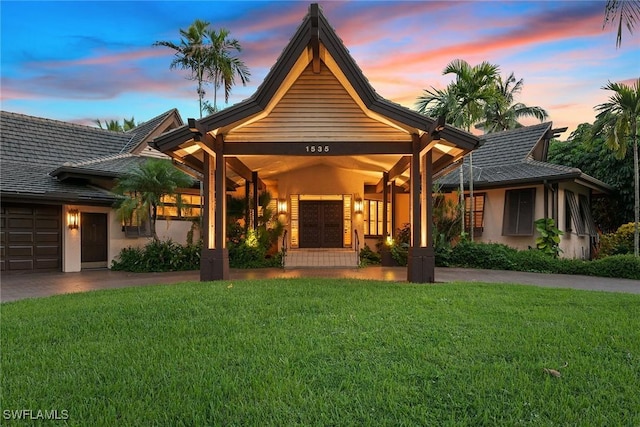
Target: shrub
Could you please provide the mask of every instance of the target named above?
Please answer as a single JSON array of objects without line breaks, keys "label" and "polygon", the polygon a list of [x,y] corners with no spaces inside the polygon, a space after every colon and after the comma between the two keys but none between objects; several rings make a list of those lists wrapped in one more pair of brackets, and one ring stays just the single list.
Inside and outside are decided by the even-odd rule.
[{"label": "shrub", "polygon": [[276,253],[272,255],[267,254],[267,250],[263,245],[257,244],[247,244],[247,240],[244,240],[238,243],[228,243],[229,257],[229,264],[231,268],[254,268],[277,267],[282,267],[282,253]]},{"label": "shrub", "polygon": [[635,257],[632,255],[616,255],[592,261],[590,266],[591,273],[600,277],[611,277],[632,279],[636,280],[640,280],[640,259]]},{"label": "shrub", "polygon": [[135,248],[131,247],[125,248],[121,251],[117,258],[113,260],[111,268],[114,270],[136,272],[154,272],[177,271],[194,270],[199,269],[201,248],[201,244],[191,245],[181,245],[174,242],[170,239],[162,241],[154,239],[142,248]]},{"label": "shrub", "polygon": [[513,263],[513,270],[544,273],[549,273],[554,271],[554,265],[557,260],[543,252],[531,249],[533,250],[519,251],[515,251],[510,258]]},{"label": "shrub", "polygon": [[634,232],[635,224],[632,221],[619,227],[615,233],[601,235],[599,256],[600,258],[612,255],[627,254],[633,254],[633,250]]},{"label": "shrub", "polygon": [[396,236],[393,243],[390,247],[390,252],[392,257],[399,266],[407,266],[408,260],[408,252],[410,245],[411,233],[410,224],[407,223],[397,230]]},{"label": "shrub", "polygon": [[466,241],[462,241],[453,248],[450,258],[450,265],[452,266],[509,270],[515,269],[515,265],[512,259],[516,250],[503,244],[491,243],[477,243]]},{"label": "shrub", "polygon": [[381,263],[381,255],[377,252],[373,251],[366,243],[365,245],[360,251],[359,257],[360,257],[360,266],[373,265],[377,265]]},{"label": "shrub", "polygon": [[613,277],[640,280],[640,259],[630,255],[617,255],[591,261],[587,261],[579,259],[553,258],[538,250],[531,250],[519,251],[502,244],[478,243],[464,241],[452,248],[450,256],[444,261],[448,263],[443,265],[443,259],[438,257],[438,252],[436,252],[436,266],[453,266],[471,268],[476,268],[523,271],[548,273],[597,276],[602,277]]}]

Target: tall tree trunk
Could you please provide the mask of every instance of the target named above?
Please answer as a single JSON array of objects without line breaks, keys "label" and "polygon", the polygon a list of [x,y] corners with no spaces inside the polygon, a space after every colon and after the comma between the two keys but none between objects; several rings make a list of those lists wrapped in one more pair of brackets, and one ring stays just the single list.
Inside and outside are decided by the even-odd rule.
[{"label": "tall tree trunk", "polygon": [[640,242],[639,233],[640,211],[640,189],[639,166],[638,152],[637,129],[637,122],[635,119],[632,124],[633,145],[634,165],[634,186],[635,194],[634,218],[635,222],[634,231],[634,256],[639,258],[639,240]]},{"label": "tall tree trunk", "polygon": [[151,229],[152,235],[154,240],[158,240],[158,237],[156,231],[157,211],[157,206],[154,202],[152,205],[151,225]]}]

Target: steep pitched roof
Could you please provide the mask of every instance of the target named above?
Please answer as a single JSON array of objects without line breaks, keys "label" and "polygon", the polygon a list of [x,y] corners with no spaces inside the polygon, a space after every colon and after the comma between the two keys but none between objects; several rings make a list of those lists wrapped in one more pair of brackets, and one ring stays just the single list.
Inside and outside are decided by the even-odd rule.
[{"label": "steep pitched roof", "polygon": [[[483,143],[481,147],[473,152],[473,177],[475,189],[482,189],[540,183],[544,181],[578,181],[598,192],[609,193],[613,188],[605,183],[583,173],[581,169],[547,163],[546,158],[546,151],[539,148],[544,144],[548,144],[553,123],[549,122],[481,136]],[[439,178],[436,182],[447,190],[458,188],[460,182],[459,169],[450,171]],[[463,180],[467,186],[470,178],[469,163],[469,158],[465,157],[463,164]]]},{"label": "steep pitched roof", "polygon": [[500,166],[522,161],[530,156],[536,145],[543,143],[546,133],[552,128],[552,123],[549,122],[516,129],[482,135],[480,138],[483,142],[482,146],[473,152],[473,166],[486,167]]},{"label": "steep pitched roof", "polygon": [[[391,121],[406,129],[428,131],[434,124],[435,120],[381,97],[371,86],[341,40],[322,13],[317,4],[312,4],[308,13],[282,53],[254,94],[244,101],[197,121],[198,128],[206,132],[215,131],[248,119],[265,111],[278,94],[282,95],[283,86],[292,73],[301,73],[307,66],[305,52],[314,50],[313,59],[320,61],[322,55],[318,52],[325,48],[327,55],[322,60],[330,60],[334,65],[331,70],[338,70],[367,111]],[[193,133],[186,125],[153,140],[154,146],[163,152],[169,152],[193,137]],[[478,138],[457,128],[446,126],[439,134],[443,140],[452,141],[464,150],[472,150],[480,144]]]},{"label": "steep pitched roof", "polygon": [[183,125],[184,123],[177,109],[174,108],[147,121],[138,125],[134,128],[124,133],[132,135],[130,142],[120,150],[121,153],[138,152],[145,148],[140,146],[147,143],[155,136],[157,136],[169,130]]}]

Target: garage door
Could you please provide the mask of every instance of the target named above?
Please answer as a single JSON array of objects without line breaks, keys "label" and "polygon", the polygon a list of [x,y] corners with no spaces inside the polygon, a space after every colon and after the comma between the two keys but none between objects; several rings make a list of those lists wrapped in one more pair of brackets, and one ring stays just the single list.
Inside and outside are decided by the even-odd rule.
[{"label": "garage door", "polygon": [[0,208],[1,269],[5,272],[52,271],[61,271],[62,246],[61,241],[61,210],[60,206],[34,205],[7,205],[3,204]]}]

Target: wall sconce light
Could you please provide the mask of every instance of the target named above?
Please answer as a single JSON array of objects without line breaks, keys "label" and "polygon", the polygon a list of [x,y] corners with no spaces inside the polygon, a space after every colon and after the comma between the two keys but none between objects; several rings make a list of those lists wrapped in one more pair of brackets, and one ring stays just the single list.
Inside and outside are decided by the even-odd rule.
[{"label": "wall sconce light", "polygon": [[277,204],[278,214],[287,214],[287,203],[286,199],[278,199]]},{"label": "wall sconce light", "polygon": [[79,228],[79,211],[76,209],[70,209],[67,213],[67,222],[69,229],[73,230]]},{"label": "wall sconce light", "polygon": [[363,201],[361,198],[357,197],[354,200],[354,210],[356,214],[362,214],[364,206]]}]

